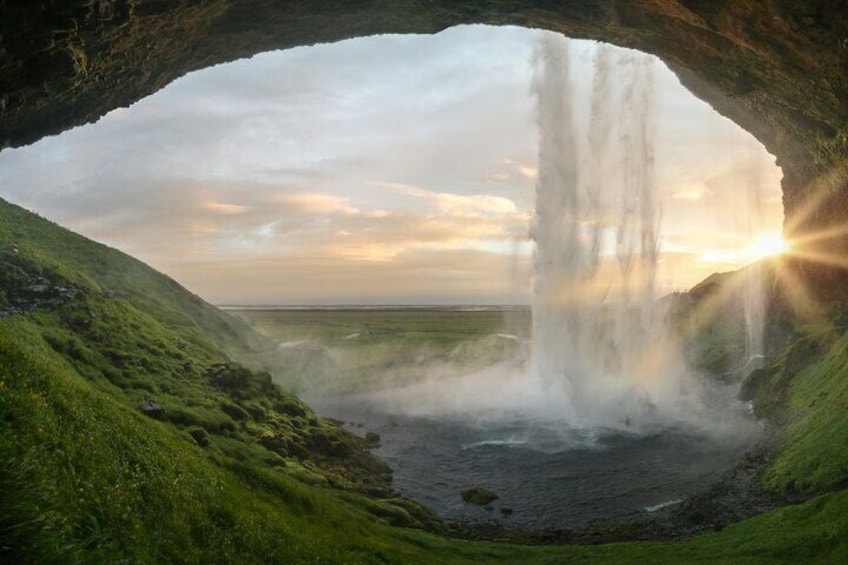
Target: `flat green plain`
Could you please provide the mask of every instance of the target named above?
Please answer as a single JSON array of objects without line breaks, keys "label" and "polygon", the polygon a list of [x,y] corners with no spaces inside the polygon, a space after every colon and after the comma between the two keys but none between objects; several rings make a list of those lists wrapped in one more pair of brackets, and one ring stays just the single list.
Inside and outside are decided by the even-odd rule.
[{"label": "flat green plain", "polygon": [[478,369],[514,357],[530,335],[531,315],[527,308],[444,308],[349,309],[345,308],[295,309],[234,309],[228,310],[278,345],[273,352],[254,356],[251,361],[270,370],[289,388],[297,389],[323,387],[327,390],[376,386],[413,380],[438,367],[450,372],[461,372]]}]

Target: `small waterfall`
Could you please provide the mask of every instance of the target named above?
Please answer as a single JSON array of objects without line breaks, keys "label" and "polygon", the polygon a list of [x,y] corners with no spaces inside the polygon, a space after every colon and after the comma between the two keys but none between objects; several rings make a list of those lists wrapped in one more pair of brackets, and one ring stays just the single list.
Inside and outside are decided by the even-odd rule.
[{"label": "small waterfall", "polygon": [[[533,371],[542,386],[562,399],[565,415],[578,425],[628,426],[659,409],[668,396],[668,362],[675,357],[668,341],[654,291],[659,251],[660,208],[653,180],[653,101],[652,58],[628,51],[614,60],[608,46],[598,45],[594,62],[594,81],[586,132],[577,127],[573,84],[570,79],[568,39],[552,34],[543,35],[536,54],[534,89],[538,106],[539,138],[539,175],[537,180],[535,217],[531,233],[535,242],[533,294]],[[625,79],[614,86],[609,79],[613,71]]]},{"label": "small waterfall", "polygon": [[[763,362],[765,349],[764,342],[765,318],[766,314],[765,295],[765,282],[764,265],[761,259],[745,269],[744,304],[744,313],[746,333],[746,361],[744,369],[748,371],[761,367]],[[753,147],[749,145],[748,154],[747,203],[747,225],[748,239],[752,240],[759,235],[762,229],[763,208],[760,190],[760,170],[754,166]]]}]

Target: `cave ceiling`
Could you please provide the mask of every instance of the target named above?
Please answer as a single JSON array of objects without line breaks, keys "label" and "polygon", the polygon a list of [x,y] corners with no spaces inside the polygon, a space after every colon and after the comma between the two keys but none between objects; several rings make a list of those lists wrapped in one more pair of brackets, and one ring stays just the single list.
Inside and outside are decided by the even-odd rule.
[{"label": "cave ceiling", "polygon": [[16,147],[97,119],[113,108],[124,107],[156,91],[190,71],[268,51],[382,33],[434,33],[452,26],[473,23],[544,28],[575,38],[595,39],[659,55],[693,93],[758,138],[784,168],[784,202],[787,218],[805,216],[793,226],[798,231],[848,218],[846,159],[848,147],[848,4],[843,0],[805,1],[751,0],[516,0],[349,0],[323,1],[215,0],[0,0],[0,147]]}]

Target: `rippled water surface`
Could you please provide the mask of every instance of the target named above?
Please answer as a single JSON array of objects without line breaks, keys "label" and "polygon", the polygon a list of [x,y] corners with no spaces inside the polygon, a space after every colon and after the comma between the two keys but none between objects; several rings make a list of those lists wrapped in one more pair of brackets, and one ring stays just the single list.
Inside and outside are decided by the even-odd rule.
[{"label": "rippled water surface", "polygon": [[[520,414],[496,418],[406,416],[383,409],[364,394],[309,398],[320,414],[344,420],[346,427],[355,433],[376,432],[382,437],[381,447],[373,451],[393,467],[395,488],[406,496],[422,502],[439,513],[447,521],[477,524],[494,522],[515,529],[576,528],[599,522],[625,521],[647,517],[657,508],[677,502],[717,479],[739,459],[756,438],[756,427],[752,422],[734,434],[717,436],[687,427],[666,428],[642,435],[619,430],[578,430],[564,423]],[[500,497],[485,508],[464,503],[459,492],[470,487],[485,487]]]}]

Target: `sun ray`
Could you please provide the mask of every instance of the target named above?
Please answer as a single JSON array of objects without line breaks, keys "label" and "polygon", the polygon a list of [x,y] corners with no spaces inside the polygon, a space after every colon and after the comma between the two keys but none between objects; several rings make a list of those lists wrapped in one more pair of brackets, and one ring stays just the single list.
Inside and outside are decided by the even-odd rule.
[{"label": "sun ray", "polygon": [[791,247],[801,249],[803,249],[809,245],[837,238],[848,235],[848,223],[838,225],[830,226],[826,228],[794,236],[791,241]]},{"label": "sun ray", "polygon": [[804,201],[795,206],[792,215],[785,220],[784,232],[794,239],[796,233],[803,232],[802,228],[814,219],[826,205],[828,200],[843,190],[845,180],[848,176],[848,160],[834,167],[828,172],[818,177],[802,189],[808,195]]},{"label": "sun ray", "polygon": [[688,323],[684,328],[682,338],[684,342],[690,340],[707,326],[715,321],[716,317],[721,315],[722,311],[735,299],[741,296],[748,283],[747,274],[744,269],[729,275],[727,280],[720,284],[717,292],[698,302],[695,309],[689,317]]},{"label": "sun ray", "polygon": [[788,305],[793,308],[794,312],[801,320],[818,325],[831,325],[829,317],[820,304],[810,292],[803,280],[797,274],[789,262],[781,261],[777,266],[776,276],[779,290],[788,300]]},{"label": "sun ray", "polygon": [[824,250],[812,248],[808,248],[795,252],[791,252],[787,255],[800,260],[813,262],[821,265],[843,269],[848,269],[848,256]]}]

